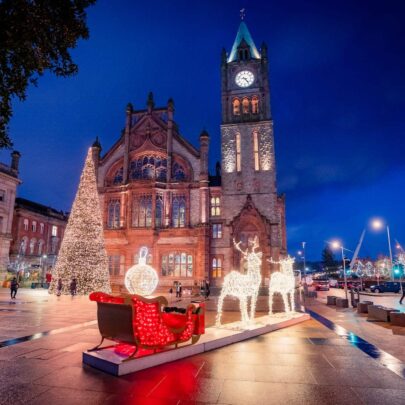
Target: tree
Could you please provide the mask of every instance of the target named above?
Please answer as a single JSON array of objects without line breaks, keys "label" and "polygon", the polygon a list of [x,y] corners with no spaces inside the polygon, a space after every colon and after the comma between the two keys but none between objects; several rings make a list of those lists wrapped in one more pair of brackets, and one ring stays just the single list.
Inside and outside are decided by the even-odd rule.
[{"label": "tree", "polygon": [[108,260],[104,244],[103,225],[95,173],[95,167],[92,154],[92,148],[90,148],[87,156],[77,192],[62,242],[49,291],[56,294],[58,279],[62,279],[62,294],[70,294],[69,286],[72,279],[76,277],[78,294],[88,294],[94,291],[110,292],[108,265]]},{"label": "tree", "polygon": [[86,8],[95,3],[96,0],[63,0],[59,1],[51,0],[2,0],[0,4],[0,148],[11,147],[12,143],[8,133],[8,125],[12,115],[12,98],[26,99],[26,91],[29,84],[37,85],[38,77],[49,71],[57,76],[67,77],[76,74],[79,68],[73,61],[69,51],[76,46],[79,39],[86,39],[90,36],[86,23]]},{"label": "tree", "polygon": [[330,247],[326,245],[322,252],[322,263],[324,267],[327,272],[333,272],[337,270],[337,263],[335,259],[334,254]]}]

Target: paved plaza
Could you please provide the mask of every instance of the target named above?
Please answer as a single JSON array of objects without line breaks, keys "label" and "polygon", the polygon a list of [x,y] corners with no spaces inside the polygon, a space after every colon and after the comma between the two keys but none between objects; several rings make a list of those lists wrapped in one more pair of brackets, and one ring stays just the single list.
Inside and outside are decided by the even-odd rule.
[{"label": "paved plaza", "polygon": [[[0,293],[0,311],[1,315],[0,334],[3,345],[0,349],[0,404],[175,404],[200,403],[245,404],[405,404],[405,380],[334,332],[315,319],[278,331],[207,353],[121,377],[114,377],[82,365],[82,352],[98,343],[99,337],[96,322],[96,305],[86,297],[50,296],[43,290],[20,290],[15,301],[9,301],[8,290],[2,289]],[[374,343],[379,347],[396,343],[397,348],[389,353],[401,358],[405,336],[395,335],[389,330],[361,319],[356,321],[351,310],[341,312],[326,307],[319,299],[307,307],[370,341],[377,332]],[[238,313],[226,313],[226,321],[234,320]],[[210,313],[210,324],[214,316]]]}]

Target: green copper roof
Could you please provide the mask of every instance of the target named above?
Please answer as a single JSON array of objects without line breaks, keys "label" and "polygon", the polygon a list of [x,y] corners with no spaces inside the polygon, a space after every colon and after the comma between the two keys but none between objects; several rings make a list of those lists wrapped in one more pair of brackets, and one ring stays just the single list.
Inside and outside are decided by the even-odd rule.
[{"label": "green copper roof", "polygon": [[247,26],[244,21],[241,21],[235,40],[230,54],[228,59],[228,63],[237,60],[237,49],[243,39],[244,39],[249,46],[250,46],[251,56],[254,59],[260,59],[260,54],[258,50],[255,45]]}]

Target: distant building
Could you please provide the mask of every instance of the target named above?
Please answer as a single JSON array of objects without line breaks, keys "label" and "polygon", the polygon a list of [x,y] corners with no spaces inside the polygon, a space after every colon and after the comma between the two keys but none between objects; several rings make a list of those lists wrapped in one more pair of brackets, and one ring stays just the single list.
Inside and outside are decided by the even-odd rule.
[{"label": "distant building", "polygon": [[16,188],[21,182],[18,176],[20,153],[14,150],[11,155],[12,158],[10,167],[0,162],[0,273],[5,271],[9,263],[9,254],[12,237],[12,225],[14,209],[14,205],[16,196]]},{"label": "distant building", "polygon": [[208,278],[213,285],[221,286],[224,275],[234,269],[245,265],[243,255],[233,247],[233,240],[242,241],[241,248],[246,249],[251,238],[258,237],[263,256],[262,273],[265,284],[273,268],[266,259],[276,259],[286,254],[285,197],[278,195],[276,183],[276,165],[270,97],[267,50],[265,43],[260,50],[256,47],[244,21],[242,21],[230,54],[223,50],[221,66],[221,88],[222,110],[221,139],[222,165],[217,165],[215,176],[208,176],[209,135],[205,130],[200,135],[198,148],[192,146],[181,133],[174,119],[174,102],[170,99],[166,106],[157,108],[150,93],[145,109],[135,109],[128,104],[124,131],[104,156],[100,156],[101,147],[98,141],[92,146],[97,170],[98,185],[103,211],[106,243],[112,284],[123,285],[125,271],[137,262],[140,246],[148,247],[150,255],[148,261],[159,271],[160,286],[165,289],[180,281],[183,286],[192,286]]},{"label": "distant building", "polygon": [[67,223],[68,217],[67,213],[21,198],[17,198],[15,202],[13,225],[12,226],[12,241],[10,253],[10,264],[14,270],[35,271],[39,271],[42,278],[54,265],[56,260]]}]

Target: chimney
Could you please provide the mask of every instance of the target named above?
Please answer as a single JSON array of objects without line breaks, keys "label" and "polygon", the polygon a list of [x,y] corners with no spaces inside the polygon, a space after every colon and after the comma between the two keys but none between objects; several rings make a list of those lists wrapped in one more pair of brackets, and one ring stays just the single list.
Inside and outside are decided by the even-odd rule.
[{"label": "chimney", "polygon": [[17,172],[19,171],[19,162],[21,155],[18,151],[13,151],[11,154],[12,159],[11,162],[11,168]]}]

